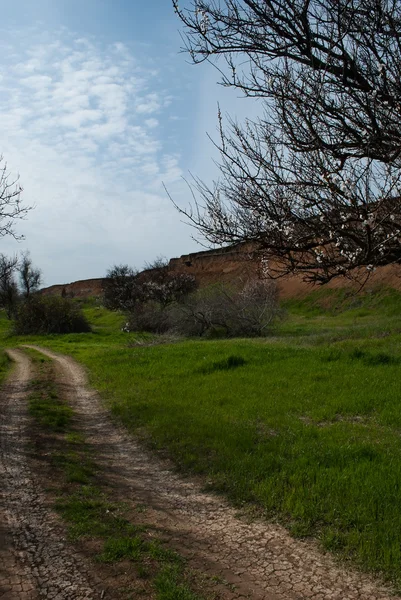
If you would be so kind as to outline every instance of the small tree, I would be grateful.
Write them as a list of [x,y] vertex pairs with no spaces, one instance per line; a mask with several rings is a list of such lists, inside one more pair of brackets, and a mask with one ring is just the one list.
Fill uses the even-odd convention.
[[170,271],[167,262],[159,258],[153,263],[147,264],[145,270],[140,273],[127,265],[121,265],[115,266],[108,271],[103,285],[104,293],[104,305],[111,310],[119,310],[130,313],[143,312],[143,306],[147,304],[152,303],[162,309],[174,302],[178,301],[195,290],[197,286],[194,276]]
[[22,290],[23,295],[28,298],[35,292],[39,289],[42,281],[42,275],[40,269],[34,267],[29,252],[25,252],[22,256],[21,260],[19,264],[18,269],[20,277],[20,283]]
[[162,257],[158,257],[153,263],[146,263],[145,269],[140,278],[142,283],[143,295],[145,301],[153,301],[159,304],[163,308],[174,302],[178,302],[193,292],[197,289],[197,283],[195,277],[189,274],[175,272],[170,270],[168,260]]
[[19,293],[17,284],[14,275],[17,264],[17,257],[9,258],[3,255],[0,255],[0,307],[4,308],[9,319],[10,319],[14,316],[17,309],[19,298]]
[[128,265],[116,265],[107,271],[103,284],[103,302],[105,307],[111,310],[132,311],[135,307],[138,301],[138,296],[139,292],[137,282],[138,271],[135,270]]

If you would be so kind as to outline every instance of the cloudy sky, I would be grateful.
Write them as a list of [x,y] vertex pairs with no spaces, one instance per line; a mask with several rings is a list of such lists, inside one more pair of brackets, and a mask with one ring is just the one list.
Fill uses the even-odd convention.
[[232,91],[217,86],[218,74],[211,66],[190,66],[188,57],[181,52],[180,25],[168,0],[14,0],[2,6],[0,46],[0,151],[12,173],[19,173],[25,204],[34,206],[25,220],[17,223],[17,232],[26,236],[21,243],[6,237],[0,239],[0,253],[12,254],[29,249],[34,263],[42,269],[45,285],[101,276],[114,264],[126,263],[139,268],[159,255],[170,257],[202,249],[192,238],[191,228],[184,224],[163,190],[163,182],[180,205],[189,204],[189,193],[182,179],[192,172],[209,182],[216,172],[212,158],[214,150],[205,132],[216,137],[217,102],[222,103],[222,109],[241,118],[250,107]]

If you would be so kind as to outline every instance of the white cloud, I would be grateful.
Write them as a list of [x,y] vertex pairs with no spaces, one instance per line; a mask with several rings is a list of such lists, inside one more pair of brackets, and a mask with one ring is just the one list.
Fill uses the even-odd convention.
[[[30,248],[33,258],[44,270],[47,284],[62,280],[102,275],[111,262],[104,263],[107,249],[111,247],[110,261],[119,254],[118,248],[130,253],[122,261],[135,263],[134,249],[140,247],[140,263],[158,254],[168,254],[172,244],[167,223],[188,240],[190,233],[179,224],[179,217],[169,203],[162,187],[162,180],[173,187],[181,179],[180,156],[169,151],[161,134],[160,121],[166,108],[172,102],[172,95],[161,88],[157,70],[148,68],[145,57],[134,55],[125,44],[116,43],[106,48],[84,38],[75,38],[64,31],[55,41],[50,34],[35,34],[25,50],[21,51],[10,43],[0,60],[2,75],[2,93],[0,97],[0,126],[2,133],[1,150],[13,170],[20,171],[26,202],[37,206],[18,228],[26,237],[26,246]],[[99,261],[79,255],[83,246],[99,253]],[[15,244],[6,238],[2,243],[2,252],[15,251]],[[87,272],[85,260],[92,270],[97,265],[96,272]],[[177,248],[177,235],[173,232],[173,237]],[[183,253],[189,247],[181,245]]]
[[159,125],[159,121],[158,120],[154,118],[149,118],[151,119],[147,119],[144,121],[148,128],[154,128],[158,126]]

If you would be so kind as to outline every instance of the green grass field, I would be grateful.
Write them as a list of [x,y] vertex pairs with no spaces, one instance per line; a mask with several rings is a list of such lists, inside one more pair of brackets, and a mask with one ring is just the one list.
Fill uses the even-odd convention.
[[[29,339],[73,356],[87,367],[92,383],[101,393],[113,412],[148,445],[171,456],[180,469],[204,475],[208,487],[225,494],[238,506],[248,505],[266,517],[283,523],[297,536],[316,536],[324,547],[368,570],[382,573],[401,587],[401,325],[401,295],[391,290],[379,289],[356,297],[341,291],[318,290],[307,298],[285,302],[287,318],[277,325],[269,338],[249,340],[197,340],[162,343],[155,338],[123,333],[120,328],[123,317],[92,305],[85,310],[95,329],[91,334]],[[2,344],[15,345],[24,341],[6,337],[7,323],[2,320]]]

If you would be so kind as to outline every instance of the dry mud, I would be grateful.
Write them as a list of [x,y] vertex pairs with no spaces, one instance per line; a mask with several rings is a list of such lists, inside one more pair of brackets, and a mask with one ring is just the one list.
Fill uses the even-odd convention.
[[[220,498],[203,492],[196,481],[179,477],[167,462],[149,453],[112,420],[97,394],[88,387],[85,370],[69,357],[56,354],[46,349],[33,347],[55,361],[60,383],[77,415],[77,422],[94,450],[96,460],[116,495],[134,508],[142,507],[141,519],[163,532],[163,539],[187,558],[190,567],[224,583],[216,587],[217,597],[232,600],[247,598],[254,600],[401,600],[392,594],[390,589],[368,576],[339,566],[329,554],[322,554],[314,542],[294,540],[282,527],[260,521],[249,522],[238,517],[235,510]],[[60,531],[51,510],[47,507],[45,493],[37,487],[26,456],[26,429],[28,425],[25,404],[26,389],[30,376],[29,360],[19,351],[9,351],[17,366],[2,393],[0,404],[0,478],[2,482],[0,497],[0,515],[3,526],[0,530],[0,600],[46,598],[75,599],[100,597],[101,584],[91,572],[91,565],[60,539]]]

